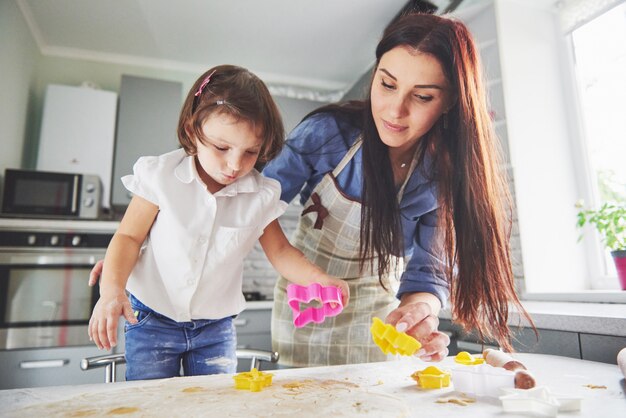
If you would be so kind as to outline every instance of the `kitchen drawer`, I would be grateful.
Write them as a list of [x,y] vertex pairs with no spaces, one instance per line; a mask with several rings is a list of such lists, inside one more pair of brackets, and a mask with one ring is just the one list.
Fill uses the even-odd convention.
[[84,357],[108,354],[92,346],[83,346],[79,347],[34,349],[24,350],[12,350],[0,351],[0,389],[11,389],[16,388],[100,383],[104,382],[102,369],[93,372],[80,370],[80,362]]
[[269,337],[271,324],[271,309],[260,309],[258,310],[246,310],[239,314],[234,320],[238,336],[248,334],[266,333]]
[[613,364],[617,364],[617,355],[620,350],[626,346],[626,337],[589,334],[581,333],[580,336],[582,359]]

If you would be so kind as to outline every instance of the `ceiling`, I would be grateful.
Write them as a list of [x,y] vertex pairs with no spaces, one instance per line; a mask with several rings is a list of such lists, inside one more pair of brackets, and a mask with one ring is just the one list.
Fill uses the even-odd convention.
[[[373,64],[375,46],[384,28],[407,2],[406,0],[126,0],[16,0],[43,55],[143,66],[200,73],[212,66],[227,63],[241,65],[256,73],[279,94],[288,90],[306,92],[317,100],[333,100],[349,89]],[[441,11],[460,0],[432,1]]]

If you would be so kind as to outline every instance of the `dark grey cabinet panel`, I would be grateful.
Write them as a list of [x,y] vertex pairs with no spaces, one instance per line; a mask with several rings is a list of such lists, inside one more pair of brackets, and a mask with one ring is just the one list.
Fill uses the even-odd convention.
[[582,356],[582,359],[608,363],[617,364],[617,354],[621,349],[626,347],[626,337],[611,336],[580,333],[580,340]]
[[574,332],[558,331],[554,330],[538,329],[539,335],[539,341],[531,328],[524,328],[515,331],[515,338],[513,342],[513,346],[516,351],[524,353],[534,353],[549,354],[581,359],[580,346],[578,338],[578,333]]
[[[539,337],[538,340],[532,328],[512,328],[514,338],[512,342],[515,351],[523,353],[534,353],[549,354],[575,358],[581,358],[581,346],[579,340],[579,333],[544,329],[538,329]],[[455,355],[462,351],[467,351],[471,353],[480,353],[483,348],[493,348],[497,345],[491,341],[484,344],[480,342],[476,334],[464,334],[459,326],[446,319],[441,319],[439,329],[450,336],[451,342],[449,347],[450,355]]]
[[179,115],[182,104],[182,83],[127,75],[122,75],[120,91],[115,146],[111,202],[114,207],[121,208],[127,206],[130,201],[130,196],[120,180],[123,175],[132,174],[132,166],[140,156],[153,155],[158,155],[174,150],[178,147],[178,141],[176,133]]
[[[234,321],[237,332],[237,348],[251,349],[271,351],[271,309],[259,309],[255,310],[244,310]],[[237,370],[239,372],[248,371],[251,363],[247,360],[239,360]],[[265,370],[271,370],[276,368],[276,364],[270,364],[265,362],[260,365]]]
[[98,369],[94,371],[83,371],[80,367],[80,361],[85,357],[107,354],[93,346],[74,347],[0,351],[0,389],[9,389],[31,387],[83,384],[92,383],[100,383],[104,381],[103,369]]

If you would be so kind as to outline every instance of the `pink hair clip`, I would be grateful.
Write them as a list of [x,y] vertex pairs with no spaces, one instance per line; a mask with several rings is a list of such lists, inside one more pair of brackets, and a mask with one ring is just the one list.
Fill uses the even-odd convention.
[[204,88],[210,81],[211,78],[216,71],[217,70],[213,70],[203,81],[196,93],[195,92],[194,96],[197,97],[201,95]]
[[[321,323],[327,317],[337,316],[343,309],[341,295],[341,291],[338,287],[330,286],[325,287],[318,283],[313,283],[307,287],[294,284],[287,285],[287,293],[288,303],[293,311],[294,319],[293,321],[296,328],[301,328],[310,322]],[[300,311],[300,302],[308,303],[313,300],[321,302],[322,306],[318,308],[312,307],[307,307],[304,311]]]

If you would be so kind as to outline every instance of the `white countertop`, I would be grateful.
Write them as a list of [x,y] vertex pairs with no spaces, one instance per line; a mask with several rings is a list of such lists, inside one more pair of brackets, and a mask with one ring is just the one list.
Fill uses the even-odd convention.
[[[626,304],[593,303],[557,302],[541,301],[522,301],[523,306],[529,313],[537,328],[605,335],[620,336],[626,337]],[[519,316],[515,310],[509,320],[509,324],[516,326],[520,324]],[[446,309],[440,312],[440,318],[451,319],[450,310]],[[521,325],[528,325],[524,320]]]
[[[0,392],[0,417],[37,417],[102,415],[129,412],[123,416],[178,417],[212,416],[263,417],[296,416],[303,417],[333,416],[342,417],[457,417],[470,418],[497,417],[502,418],[518,416],[504,413],[499,398],[478,397],[475,402],[464,406],[451,403],[435,403],[440,398],[462,396],[451,387],[440,389],[425,390],[417,387],[410,374],[429,365],[414,357],[391,362],[341,366],[275,370],[272,385],[258,392],[234,389],[232,375],[220,375],[105,384],[5,390]],[[516,358],[524,363],[534,374],[539,386],[545,386],[554,394],[581,399],[581,410],[577,412],[560,412],[558,417],[626,417],[626,401],[624,393],[624,378],[616,365],[612,365],[562,357],[534,354],[517,354]],[[455,365],[451,357],[436,365],[444,368]]]

